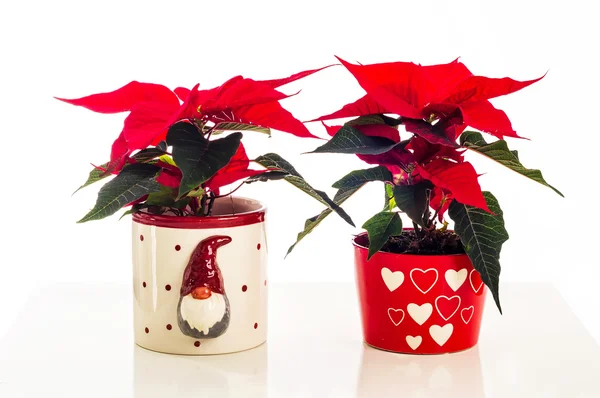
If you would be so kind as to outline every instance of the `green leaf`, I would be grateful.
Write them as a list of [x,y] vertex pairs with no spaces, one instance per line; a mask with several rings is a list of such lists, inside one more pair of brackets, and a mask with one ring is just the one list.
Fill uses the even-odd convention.
[[92,210],[78,222],[81,223],[92,220],[96,220],[104,218],[113,214],[126,205],[150,193],[159,191],[161,186],[154,178],[159,170],[158,166],[142,163],[125,166],[116,177],[104,185],[99,191],[97,202]]
[[[392,176],[388,169],[382,166],[378,166],[370,169],[352,171],[334,184],[333,187],[338,188],[337,193],[332,200],[339,206],[366,184],[367,182],[380,180],[381,181],[389,181]],[[298,243],[306,236],[312,232],[326,217],[332,213],[331,209],[327,208],[317,215],[306,220],[303,230],[297,236],[296,242],[288,249],[286,256],[290,254]]]
[[432,185],[429,181],[424,181],[414,185],[410,185],[394,186],[393,191],[395,202],[399,209],[408,215],[411,220],[420,226],[425,227],[423,217],[428,207],[427,199],[428,191],[432,189]]
[[499,259],[502,245],[509,237],[504,225],[503,214],[496,198],[489,192],[483,192],[488,207],[494,214],[489,213],[476,207],[465,205],[453,200],[449,208],[449,216],[455,223],[455,231],[460,238],[471,261],[476,270],[480,273],[482,280],[491,292],[498,308],[502,314],[499,296],[499,277],[501,269]]
[[248,184],[256,182],[265,182],[271,180],[279,180],[289,176],[289,173],[282,171],[274,170],[276,171],[267,171],[263,173],[250,177],[244,181]]
[[195,197],[202,198],[205,194],[206,193],[204,189],[200,187],[199,188],[191,190],[192,191],[188,192],[186,196],[189,197]]
[[286,181],[306,193],[338,214],[343,219],[351,225],[355,226],[351,218],[341,207],[328,197],[326,193],[315,189],[309,184],[304,179],[290,163],[277,154],[269,153],[256,158],[255,162],[268,169],[276,169],[290,174],[282,179]]
[[394,186],[386,183],[384,187],[385,189],[385,201],[383,211],[392,211],[396,206],[396,202],[394,196]]
[[145,204],[149,206],[169,206],[174,204],[177,196],[177,192],[171,188],[161,185],[160,189],[157,191],[149,194],[147,199],[145,200]]
[[83,188],[88,186],[109,176],[111,174],[107,173],[104,173],[106,172],[99,169],[100,168],[104,169],[105,170],[109,167],[109,162],[108,162],[99,166],[99,168],[95,168],[89,173],[88,178],[85,183],[78,188],[74,193],[73,191],[73,195]]
[[392,174],[386,167],[382,166],[379,166],[368,169],[360,170],[356,170],[351,172],[335,183],[333,185],[334,188],[338,188],[348,187],[365,184],[366,182],[375,181],[392,181]]
[[397,145],[394,141],[381,137],[367,136],[351,126],[346,124],[326,143],[309,153],[332,153],[361,154],[374,155],[387,152]]
[[262,127],[249,124],[232,122],[223,122],[216,124],[213,130],[216,131],[253,131],[261,133],[266,134],[270,137],[271,136],[271,132],[270,128]]
[[119,219],[119,221],[124,217],[128,215],[133,214],[135,210],[132,208],[133,209],[129,209],[122,214]]
[[381,249],[391,236],[399,236],[402,232],[402,222],[397,212],[380,212],[364,223],[362,227],[367,230],[369,241],[368,260],[377,252]]
[[[108,170],[110,162],[107,162],[99,166],[99,168],[94,168],[89,174],[87,181],[76,190],[73,194],[74,194],[83,188],[88,186],[109,176],[113,174],[107,173],[99,169]],[[154,159],[166,153],[165,151],[157,147],[158,148],[148,148],[140,151],[131,157],[138,162],[142,162],[143,163]]]
[[210,141],[205,138],[198,130],[196,126],[185,122],[179,122],[169,128],[167,136],[167,142],[173,149],[173,159],[180,169],[183,175],[179,192],[179,197],[184,196],[188,192],[206,181],[222,168],[227,165],[239,147],[242,136],[242,133],[234,133],[223,138]]
[[472,131],[465,131],[460,137],[460,144],[465,147],[474,151],[478,152],[520,174],[550,188],[563,197],[565,196],[558,190],[546,182],[542,175],[541,171],[537,169],[526,169],[521,163],[518,157],[518,152],[510,150],[505,140],[499,140],[488,144],[483,137],[481,133]]
[[166,154],[166,151],[156,147],[157,148],[149,148],[143,149],[138,152],[134,155],[131,157],[134,159],[138,162],[144,162],[144,163],[149,161],[160,157]]
[[270,153],[263,155],[254,160],[255,162],[268,169],[277,169],[286,172],[291,175],[301,177],[301,176],[293,166],[287,161],[280,156],[274,153]]
[[163,155],[159,157],[159,160],[167,164],[174,166],[177,166],[170,155]]

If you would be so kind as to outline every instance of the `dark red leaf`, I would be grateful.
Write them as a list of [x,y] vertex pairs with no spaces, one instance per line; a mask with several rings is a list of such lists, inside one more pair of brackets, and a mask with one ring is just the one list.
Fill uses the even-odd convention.
[[463,204],[477,207],[490,212],[477,179],[478,175],[472,165],[468,162],[456,163],[446,160],[439,159],[423,166],[417,165],[416,170],[422,177],[432,182],[435,186],[449,191],[457,201]]
[[441,100],[447,96],[446,93],[453,88],[460,82],[468,77],[472,76],[472,72],[461,62],[457,58],[453,61],[446,64],[442,64],[422,66],[422,69],[427,79],[435,89],[436,93],[432,101],[433,102],[441,102]]
[[461,108],[465,124],[482,131],[491,134],[500,139],[506,136],[510,137],[521,138],[513,129],[510,120],[504,111],[497,109],[488,101],[479,101],[475,102],[466,102],[461,104]]
[[167,106],[163,104],[155,102],[142,102],[134,105],[129,115],[125,120],[123,131],[129,151],[136,149],[143,149],[154,143],[158,143],[166,138],[167,130],[171,123],[172,118],[179,110],[179,103],[174,106]]
[[158,161],[157,166],[161,167],[161,171],[156,179],[161,185],[172,188],[179,188],[181,182],[182,176],[180,169],[175,166],[168,163],[162,161]]
[[405,127],[406,131],[413,133],[425,139],[433,144],[439,144],[451,147],[459,147],[453,135],[455,134],[454,130],[443,129],[440,127],[431,124],[422,120],[410,119],[403,119],[403,123]]
[[334,136],[339,130],[342,126],[340,125],[327,126],[323,121],[322,123],[325,128],[327,132],[330,136]]
[[290,112],[286,110],[277,102],[271,102],[262,104],[247,106],[234,110],[234,114],[236,121],[274,129],[289,133],[299,137],[319,138],[309,132],[305,125],[294,117]]
[[332,113],[309,121],[309,122],[316,121],[321,121],[342,118],[362,116],[376,114],[393,113],[379,104],[367,94],[363,97],[353,103],[345,105],[344,107],[337,111]]
[[244,147],[241,143],[237,151],[226,166],[220,170],[210,179],[204,185],[213,191],[217,191],[222,187],[233,183],[239,180],[263,173],[264,173],[264,170],[250,170],[248,169],[250,162]]
[[128,156],[132,151],[128,149],[127,143],[124,134],[123,130],[118,137],[113,143],[111,149],[111,155],[109,164],[107,172],[117,172],[121,170],[125,164]]
[[447,192],[442,189],[438,187],[434,187],[431,194],[430,201],[430,207],[438,212],[438,221],[443,222],[444,215],[447,211],[453,199],[452,193]]
[[463,154],[464,150],[457,149],[442,145],[433,144],[419,136],[415,136],[411,140],[406,149],[412,149],[415,162],[423,164],[431,161],[437,158],[447,158],[459,162],[463,162]]
[[273,88],[276,88],[292,82],[308,76],[313,74],[317,72],[335,65],[329,65],[324,67],[316,69],[303,71],[292,75],[288,77],[284,78],[258,81]]
[[133,81],[114,91],[106,93],[95,94],[76,99],[70,99],[56,98],[62,101],[70,104],[84,107],[95,112],[104,113],[117,113],[131,110],[134,105],[141,102],[156,102],[171,105],[169,106],[179,105],[179,101],[174,93],[166,87],[161,85],[148,83],[142,83]]
[[422,117],[422,108],[429,103],[434,89],[429,81],[423,76],[420,66],[412,63],[401,62],[366,65],[355,65],[347,62],[338,57],[340,61],[354,76],[363,89],[379,104],[384,108],[403,117],[418,119]]
[[202,105],[201,112],[207,114],[227,110],[231,110],[235,113],[236,109],[243,106],[260,104],[277,101],[290,97],[297,94],[287,95],[280,92],[265,84],[257,82],[251,79],[240,79],[229,86],[227,90],[222,90],[217,97],[206,100]]
[[492,78],[480,76],[471,76],[461,81],[457,86],[453,88],[452,93],[446,98],[444,102],[449,102],[459,104],[468,101],[479,101],[486,100],[518,91],[542,79],[545,75],[536,79],[525,81],[517,81],[507,77],[503,78]]

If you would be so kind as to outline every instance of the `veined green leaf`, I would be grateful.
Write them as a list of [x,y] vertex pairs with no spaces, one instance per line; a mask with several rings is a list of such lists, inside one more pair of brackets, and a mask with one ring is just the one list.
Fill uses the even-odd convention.
[[393,141],[384,137],[368,136],[350,125],[346,124],[340,128],[336,134],[326,143],[309,153],[333,153],[356,154],[374,155],[388,152],[398,144]]
[[504,225],[503,214],[496,198],[489,192],[483,192],[488,207],[495,214],[491,214],[484,210],[471,206],[465,205],[453,200],[449,208],[449,216],[455,223],[455,231],[459,236],[470,259],[475,269],[480,273],[482,281],[490,290],[498,308],[502,313],[499,296],[499,277],[501,269],[499,259],[502,245],[509,237]]
[[385,201],[383,211],[392,211],[396,206],[396,202],[394,196],[394,186],[391,184],[387,184],[387,182],[384,186],[385,190]]
[[480,153],[514,171],[530,179],[550,188],[563,197],[565,196],[558,190],[546,182],[542,175],[541,171],[537,169],[528,169],[523,166],[518,157],[517,151],[511,151],[508,146],[505,140],[499,140],[488,144],[480,133],[472,131],[465,131],[460,137],[460,144],[467,148]]
[[297,171],[292,165],[280,156],[274,153],[270,153],[261,156],[254,161],[267,169],[276,169],[289,174],[290,175],[284,177],[283,179],[309,195],[335,212],[343,219],[351,225],[354,226],[353,222],[349,215],[324,192],[317,190],[310,185],[306,181]]
[[432,189],[432,184],[428,181],[424,181],[414,185],[403,185],[394,187],[393,191],[395,202],[399,209],[403,211],[412,221],[425,228],[425,224],[423,218],[425,212],[428,208],[427,197],[427,191]]
[[159,167],[150,164],[140,163],[125,166],[116,177],[104,185],[99,191],[97,202],[92,210],[78,222],[81,223],[92,220],[102,219],[115,213],[124,206],[150,193],[159,191],[161,186],[155,179]]
[[362,227],[367,230],[369,241],[368,260],[383,247],[391,236],[397,236],[402,234],[402,222],[397,212],[380,212],[364,223]]
[[[333,187],[338,188],[337,193],[332,200],[339,206],[366,184],[367,182],[380,180],[381,181],[387,181],[391,179],[391,174],[388,169],[382,166],[378,166],[373,168],[364,170],[357,170],[348,174],[334,184]],[[306,220],[303,230],[297,236],[296,242],[289,248],[286,256],[290,254],[298,243],[306,236],[312,232],[326,217],[332,213],[331,209],[327,208],[317,215]]]
[[[109,166],[110,162],[107,162],[94,169],[89,173],[88,180],[73,193],[74,194],[83,188],[88,186],[109,176],[113,174],[107,173],[102,170],[107,170]],[[140,151],[131,157],[138,162],[145,163],[158,157],[165,154],[165,151],[161,148],[155,147],[157,148],[148,148]]]
[[167,139],[168,144],[173,147],[173,159],[180,169],[183,175],[178,196],[182,197],[188,192],[206,181],[222,168],[227,165],[239,147],[242,137],[242,133],[234,133],[220,139],[209,141],[202,135],[194,125],[183,122],[179,122],[169,128]]
[[217,131],[252,131],[261,133],[271,136],[271,132],[270,128],[262,127],[249,124],[232,122],[222,122],[215,125],[214,130]]

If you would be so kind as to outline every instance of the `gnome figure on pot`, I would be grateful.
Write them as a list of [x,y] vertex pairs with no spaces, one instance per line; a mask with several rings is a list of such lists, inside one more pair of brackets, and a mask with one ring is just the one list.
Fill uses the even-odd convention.
[[225,292],[223,277],[216,261],[217,249],[231,242],[232,238],[225,236],[212,236],[201,241],[197,246],[191,256],[188,264],[184,271],[178,307],[178,322],[181,332],[188,336],[198,338],[214,338],[224,334],[230,324],[230,308],[229,301]]

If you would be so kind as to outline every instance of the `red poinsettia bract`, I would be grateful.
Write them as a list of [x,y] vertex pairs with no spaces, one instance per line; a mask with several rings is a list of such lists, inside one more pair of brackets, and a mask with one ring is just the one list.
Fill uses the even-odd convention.
[[[492,134],[498,138],[508,137],[519,137],[513,129],[509,119],[503,111],[495,108],[488,100],[515,92],[536,82],[542,78],[525,81],[517,81],[510,78],[491,78],[473,75],[463,63],[457,60],[446,64],[424,66],[407,62],[398,62],[364,65],[356,65],[337,58],[353,75],[366,92],[365,96],[335,112],[315,119],[319,121],[381,113],[392,113],[401,116],[408,131],[421,135],[433,142],[452,146],[453,142],[467,126]],[[431,120],[438,121],[435,125],[422,123]]]
[[[507,78],[497,79],[474,75],[462,62],[455,60],[446,64],[424,66],[407,62],[398,62],[364,65],[356,65],[338,58],[366,92],[365,96],[333,113],[314,119],[318,121],[378,114],[395,114],[401,117],[397,120],[413,135],[407,145],[399,145],[387,152],[375,155],[356,155],[368,164],[378,164],[389,169],[394,177],[390,184],[414,184],[426,179],[434,185],[430,198],[430,205],[442,216],[452,199],[489,211],[478,181],[478,175],[471,164],[464,161],[456,140],[467,126],[489,133],[501,139],[506,136],[518,137],[505,113],[493,107],[489,100],[496,97],[512,93],[530,85],[542,78],[522,82]],[[365,135],[383,137],[398,143],[401,137],[395,128],[385,125],[356,125],[352,126]],[[325,126],[328,133],[333,136],[342,126]]]
[[120,170],[132,152],[152,145],[156,145],[165,139],[169,126],[180,120],[187,119],[196,119],[206,122],[232,122],[250,124],[283,131],[301,137],[314,137],[302,123],[280,105],[279,101],[290,96],[277,91],[276,88],[321,70],[322,68],[298,73],[287,78],[262,81],[257,81],[239,76],[234,77],[218,87],[207,90],[199,90],[199,84],[190,90],[180,87],[172,91],[165,86],[134,81],[112,92],[91,95],[76,99],[57,99],[101,113],[130,112],[125,120],[123,129],[113,144],[111,154],[111,169]]

